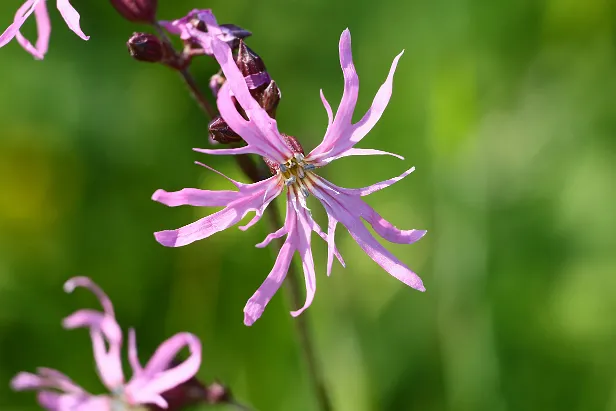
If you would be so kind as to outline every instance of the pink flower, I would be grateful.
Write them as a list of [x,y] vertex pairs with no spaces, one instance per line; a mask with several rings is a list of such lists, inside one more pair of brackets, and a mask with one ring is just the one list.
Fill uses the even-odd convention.
[[[43,59],[48,49],[51,26],[45,0],[28,0],[18,9],[13,22],[0,36],[0,47],[2,47],[16,37],[19,44],[37,59]],[[57,7],[69,28],[84,40],[90,39],[82,31],[79,24],[80,16],[78,12],[73,8],[68,0],[57,0]],[[32,45],[19,31],[21,27],[32,13],[34,13],[37,25],[38,37],[35,45]]]
[[[87,277],[75,277],[65,283],[65,291],[70,293],[77,287],[86,287],[97,296],[103,308],[103,312],[87,309],[79,310],[63,320],[63,326],[68,329],[83,327],[89,328],[97,370],[102,382],[110,391],[110,395],[94,395],[90,394],[74,383],[65,375],[53,369],[39,368],[36,374],[21,372],[12,379],[11,385],[14,390],[37,390],[39,404],[48,410],[57,411],[111,411],[128,409],[133,406],[148,404],[154,404],[162,408],[167,408],[167,403],[161,394],[192,378],[198,371],[201,360],[201,345],[198,338],[188,333],[179,333],[162,343],[143,369],[138,359],[135,333],[133,329],[129,329],[128,358],[133,374],[129,382],[125,382],[121,361],[122,332],[115,318],[113,307],[110,300],[100,288]],[[186,345],[191,353],[188,359],[174,367],[170,367],[177,353]]]
[[[219,25],[214,15],[210,9],[194,9],[185,16],[177,20],[169,21],[159,21],[160,25],[171,34],[179,36],[186,44],[191,46],[191,54],[198,54],[213,55],[211,44],[212,39],[215,37],[219,40],[226,42],[236,48],[240,39],[250,36],[250,32],[232,24],[225,24]],[[197,49],[193,48],[196,44],[200,45]]]
[[[348,189],[339,187],[317,175],[316,170],[339,158],[354,155],[369,155],[392,154],[381,151],[353,147],[371,130],[383,113],[391,96],[394,71],[402,52],[394,59],[388,77],[377,93],[370,108],[360,121],[353,125],[352,118],[357,100],[359,83],[352,59],[350,33],[346,29],[341,36],[339,50],[344,79],[344,91],[340,105],[334,118],[330,105],[321,92],[321,97],[329,118],[329,124],[323,141],[306,156],[297,140],[279,132],[276,121],[267,114],[252,97],[244,79],[233,60],[230,48],[224,42],[212,41],[213,51],[227,80],[218,93],[217,104],[223,118],[248,144],[244,147],[218,150],[194,149],[207,154],[255,154],[265,157],[276,175],[258,183],[246,185],[229,179],[238,191],[217,191],[186,189],[176,192],[155,191],[153,199],[169,206],[186,205],[220,207],[224,209],[179,229],[155,233],[155,239],[164,246],[179,247],[206,238],[237,223],[251,210],[257,214],[242,230],[246,230],[260,219],[269,203],[286,189],[287,211],[284,226],[266,237],[257,247],[264,247],[275,238],[286,237],[273,268],[262,285],[250,299],[244,309],[244,323],[251,326],[259,317],[284,280],[293,255],[298,252],[302,260],[307,296],[304,306],[290,314],[297,317],[313,302],[316,288],[315,272],[311,247],[311,235],[313,230],[328,243],[327,275],[330,275],[334,256],[345,266],[333,240],[338,221],[345,226],[358,245],[381,267],[404,284],[421,291],[425,290],[420,278],[377,241],[363,224],[362,219],[369,223],[378,235],[390,242],[408,244],[418,241],[427,232],[422,230],[400,230],[384,219],[360,198],[396,183],[412,172],[413,167],[397,177],[361,189]],[[309,195],[316,197],[328,213],[328,231],[326,235],[313,219],[305,202]],[[234,105],[232,94],[250,119],[245,120]]]

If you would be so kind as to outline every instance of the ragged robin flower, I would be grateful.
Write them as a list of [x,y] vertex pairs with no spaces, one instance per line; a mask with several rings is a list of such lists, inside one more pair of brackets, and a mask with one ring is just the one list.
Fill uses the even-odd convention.
[[[98,374],[110,393],[106,395],[91,395],[59,371],[47,368],[38,368],[37,373],[21,372],[12,379],[11,385],[14,390],[38,390],[38,402],[44,408],[51,411],[147,411],[146,405],[154,405],[166,409],[168,405],[162,394],[191,379],[197,372],[201,362],[201,343],[197,337],[188,333],[178,333],[161,344],[143,369],[137,355],[135,331],[129,329],[128,358],[133,374],[131,380],[126,383],[122,367],[121,351],[122,345],[122,332],[116,320],[112,304],[106,294],[87,277],[75,277],[65,283],[65,290],[70,293],[77,287],[84,287],[92,291],[99,300],[103,308],[102,312],[83,308],[64,319],[63,326],[68,329],[85,327],[89,328]],[[190,355],[184,362],[174,364],[175,356],[185,347],[189,347]]]
[[[43,59],[48,49],[51,26],[46,4],[46,0],[27,0],[18,10],[15,15],[13,23],[0,35],[0,47],[2,47],[15,38],[23,48],[37,59]],[[57,0],[56,5],[68,27],[80,37],[85,40],[90,39],[82,31],[79,24],[80,16],[68,0]],[[34,45],[23,36],[20,32],[21,27],[32,13],[34,13],[37,26],[37,40]]]
[[[293,317],[299,315],[312,303],[316,288],[315,272],[311,247],[311,235],[313,230],[328,243],[327,275],[330,275],[334,256],[345,266],[334,242],[336,225],[340,222],[364,251],[387,272],[408,286],[421,291],[425,290],[420,278],[378,242],[364,225],[362,219],[369,223],[379,236],[393,243],[410,244],[419,240],[427,232],[422,230],[400,230],[384,219],[360,198],[396,183],[412,172],[414,168],[409,169],[397,177],[360,189],[341,188],[319,176],[317,170],[335,160],[345,156],[393,154],[377,150],[354,148],[373,127],[382,115],[390,99],[394,73],[401,53],[394,59],[385,83],[379,89],[370,108],[358,123],[353,123],[352,118],[358,96],[359,80],[352,60],[350,32],[346,29],[341,35],[339,50],[344,80],[343,96],[335,117],[329,104],[321,91],[321,98],[328,115],[329,123],[323,141],[306,156],[297,139],[279,132],[276,121],[270,117],[251,95],[244,77],[233,60],[231,49],[224,42],[212,41],[213,52],[222,69],[227,80],[218,92],[217,105],[223,118],[248,145],[239,148],[221,149],[194,149],[199,152],[221,155],[256,154],[265,158],[274,175],[268,179],[252,184],[245,184],[229,179],[238,191],[213,191],[186,188],[177,192],[155,191],[153,199],[169,206],[190,205],[195,206],[224,207],[224,209],[181,228],[154,233],[156,240],[164,246],[179,247],[203,239],[237,224],[248,212],[253,211],[257,214],[248,224],[239,228],[245,230],[259,221],[270,202],[286,191],[287,210],[284,226],[267,236],[257,247],[264,247],[274,239],[287,235],[273,268],[262,285],[249,300],[244,309],[244,323],[251,326],[262,314],[266,306],[283,282],[294,254],[299,252],[302,262],[307,294],[305,305],[292,313]],[[314,220],[305,200],[312,195],[320,201],[328,215],[328,231],[326,235]],[[231,96],[236,98],[248,118],[241,116]]]

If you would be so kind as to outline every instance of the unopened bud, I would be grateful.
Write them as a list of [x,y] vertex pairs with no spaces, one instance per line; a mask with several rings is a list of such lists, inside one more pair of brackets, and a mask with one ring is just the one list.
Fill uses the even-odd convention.
[[261,107],[266,110],[270,117],[275,118],[276,109],[281,98],[281,93],[276,83],[272,80],[269,84],[261,94],[259,103]]
[[[195,377],[193,377],[188,380],[162,393],[162,396],[167,403],[167,405],[164,409],[166,411],[180,411],[197,404],[208,402],[208,393],[207,388]],[[144,410],[153,411],[164,411],[161,407],[152,404],[147,406]],[[173,367],[178,365],[180,361],[173,360],[169,367]]]
[[223,30],[223,32],[227,32],[230,36],[231,35],[239,40],[250,36],[253,34],[251,32],[236,25],[232,24],[221,24],[220,26]]
[[219,143],[226,144],[237,142],[241,142],[242,138],[230,128],[228,124],[220,117],[216,117],[210,122],[208,126],[208,130],[210,138]]
[[266,72],[266,68],[264,63],[262,59],[244,43],[244,41],[240,40],[239,45],[236,63],[241,72],[245,77],[248,76],[260,74]]
[[154,23],[157,9],[157,0],[110,0],[112,5],[118,12],[122,16],[129,21],[143,23]]
[[134,33],[132,37],[128,40],[127,44],[130,55],[137,60],[148,62],[161,62],[166,56],[163,43],[157,36],[147,33]]

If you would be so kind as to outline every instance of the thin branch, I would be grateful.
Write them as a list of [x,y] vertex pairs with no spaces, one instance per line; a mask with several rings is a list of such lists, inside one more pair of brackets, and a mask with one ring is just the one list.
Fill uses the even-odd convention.
[[[190,73],[186,67],[185,69],[177,70],[180,75],[189,89],[190,93],[204,113],[208,116],[210,120],[215,118],[217,115],[217,111],[210,103],[201,92],[194,78]],[[155,22],[153,25],[156,30],[163,41],[167,45],[169,50],[172,50],[176,58],[181,59],[181,55],[177,54],[170,39],[158,22]]]
[[[305,312],[301,315],[293,319],[293,323],[295,324],[300,344],[308,369],[308,373],[315,392],[319,411],[332,411],[333,409],[323,376],[321,365],[317,358],[313,341],[311,337],[307,313]],[[286,281],[286,287],[292,307],[299,307],[303,305],[302,300],[302,281],[301,274],[298,270],[296,265],[291,261]],[[282,225],[279,215],[277,204],[273,201],[267,210],[270,222],[275,231]],[[284,242],[284,239],[278,239],[280,248]]]

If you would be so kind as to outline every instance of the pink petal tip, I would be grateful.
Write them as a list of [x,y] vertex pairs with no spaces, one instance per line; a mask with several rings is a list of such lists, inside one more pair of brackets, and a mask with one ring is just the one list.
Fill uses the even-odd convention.
[[169,247],[175,247],[177,243],[178,237],[178,233],[174,230],[164,230],[166,231],[155,232],[154,235],[157,242],[164,246]]

